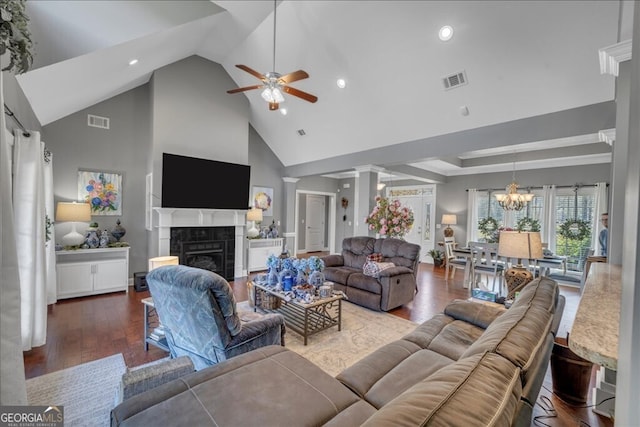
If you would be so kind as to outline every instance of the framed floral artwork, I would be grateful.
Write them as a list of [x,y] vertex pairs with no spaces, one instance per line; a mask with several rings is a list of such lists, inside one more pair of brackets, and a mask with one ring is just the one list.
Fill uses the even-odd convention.
[[252,207],[259,208],[263,210],[263,216],[273,216],[273,188],[265,187],[260,187],[254,186],[252,196]]
[[117,173],[86,171],[80,170],[78,173],[78,199],[90,204],[92,215],[122,215],[122,174]]

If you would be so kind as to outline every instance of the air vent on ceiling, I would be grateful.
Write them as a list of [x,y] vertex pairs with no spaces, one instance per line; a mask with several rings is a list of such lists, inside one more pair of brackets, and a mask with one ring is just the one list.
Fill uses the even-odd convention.
[[301,136],[302,136],[306,135],[306,131],[305,133],[304,129],[300,129],[296,131],[298,132],[297,133]]
[[88,117],[88,126],[93,127],[95,127],[105,129],[109,129],[110,127],[110,119],[108,118],[89,114]]
[[443,83],[446,91],[450,89],[467,84],[467,80],[465,71],[463,71],[447,76],[443,78]]

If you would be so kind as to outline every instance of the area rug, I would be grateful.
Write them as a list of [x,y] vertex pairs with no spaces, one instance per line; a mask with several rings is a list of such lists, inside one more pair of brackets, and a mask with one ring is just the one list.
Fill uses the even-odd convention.
[[[418,324],[386,313],[373,311],[348,302],[342,302],[342,330],[338,332],[337,327],[331,328],[309,337],[307,346],[303,346],[303,338],[298,334],[292,331],[286,332],[285,343],[286,347],[305,357],[333,376],[380,347],[402,337],[415,329]],[[246,302],[238,303],[238,310],[246,310],[250,307]]]
[[110,412],[114,405],[116,393],[119,386],[122,375],[127,369],[122,354],[118,354],[30,379],[26,381],[28,402],[32,405],[64,405],[65,426],[110,426]]

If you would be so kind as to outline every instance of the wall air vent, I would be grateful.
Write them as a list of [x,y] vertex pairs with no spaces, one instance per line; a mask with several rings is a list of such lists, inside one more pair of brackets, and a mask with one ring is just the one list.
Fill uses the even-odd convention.
[[443,82],[445,90],[449,90],[453,88],[467,84],[467,79],[465,71],[463,71],[447,76],[443,78]]
[[95,127],[103,129],[109,129],[110,127],[110,119],[108,118],[89,114],[88,117],[88,126],[93,127]]

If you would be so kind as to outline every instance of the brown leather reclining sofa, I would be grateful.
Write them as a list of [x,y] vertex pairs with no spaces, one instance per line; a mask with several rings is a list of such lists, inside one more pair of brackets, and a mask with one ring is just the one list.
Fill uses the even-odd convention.
[[[377,311],[388,311],[412,301],[417,289],[416,278],[420,255],[420,246],[393,238],[379,239],[363,236],[344,238],[342,246],[343,250],[340,255],[330,255],[322,258],[325,263],[325,268],[324,272],[326,280],[333,282],[335,289],[343,291],[351,302]],[[394,267],[381,271],[378,278],[363,274],[363,268],[368,255],[380,254],[383,262],[393,263]]]
[[525,287],[512,307],[507,310],[478,302],[457,300],[448,305],[444,312],[423,323],[408,335],[379,349],[342,372],[334,378],[295,352],[276,346],[258,349],[178,379],[126,400],[111,412],[112,426],[185,425],[196,426],[392,426],[442,425],[453,426],[529,426],[534,405],[547,369],[554,338],[564,307],[564,298],[560,295],[555,281],[540,277]]

